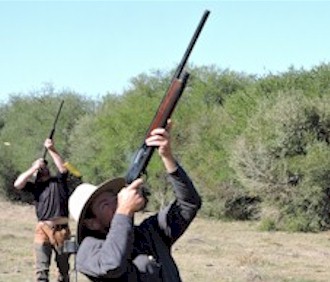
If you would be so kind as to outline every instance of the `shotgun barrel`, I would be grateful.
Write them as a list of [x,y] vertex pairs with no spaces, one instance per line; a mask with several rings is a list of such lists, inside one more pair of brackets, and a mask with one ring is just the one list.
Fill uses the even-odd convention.
[[[58,110],[54,121],[53,126],[49,135],[49,139],[53,139],[54,134],[56,129],[56,125],[60,114],[64,103],[64,100],[62,100],[60,104],[60,106]],[[48,151],[46,147],[44,150],[43,157],[43,159],[45,159]]]

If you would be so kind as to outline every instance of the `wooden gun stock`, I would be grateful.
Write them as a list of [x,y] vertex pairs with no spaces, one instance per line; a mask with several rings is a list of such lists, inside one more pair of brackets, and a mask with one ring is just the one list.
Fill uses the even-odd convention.
[[[183,78],[179,80],[175,79],[172,83],[170,89],[168,93],[164,98],[147,132],[145,139],[150,136],[151,131],[156,128],[165,127],[168,119],[170,118],[173,111],[176,105],[184,90],[187,81],[189,77],[189,73],[184,72]],[[127,174],[125,178],[128,185],[144,173],[154,151],[155,147],[151,147],[146,145],[145,140],[142,145],[135,155]]]

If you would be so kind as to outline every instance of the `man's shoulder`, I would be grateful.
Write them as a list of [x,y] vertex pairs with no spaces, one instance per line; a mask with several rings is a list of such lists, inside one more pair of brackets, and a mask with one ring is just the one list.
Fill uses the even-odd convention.
[[36,184],[35,183],[31,181],[27,181],[23,189],[26,191],[30,192],[34,190],[36,188]]
[[157,216],[158,218],[158,213],[150,215],[145,215],[145,218],[142,220],[141,220],[140,224],[134,226],[134,227],[137,231],[141,231],[142,229],[142,233],[145,230],[151,231],[155,229],[154,228],[158,226],[158,221]]

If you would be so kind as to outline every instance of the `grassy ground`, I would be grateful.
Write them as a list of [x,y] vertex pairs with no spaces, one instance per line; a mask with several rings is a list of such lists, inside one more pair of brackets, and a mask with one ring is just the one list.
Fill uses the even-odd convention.
[[[180,269],[183,281],[188,282],[203,282],[207,281],[218,282],[250,282],[254,281],[285,282],[291,281],[296,282],[330,281],[330,232],[326,232],[314,234],[273,232],[260,232],[257,227],[257,223],[239,222],[230,223],[197,218],[184,235],[174,246],[173,252]],[[0,220],[1,224],[0,235],[0,282],[33,282],[33,265],[32,244],[35,221],[34,210],[32,206],[15,205],[0,201]],[[78,281],[84,282],[89,280],[78,274]],[[54,269],[52,269],[51,281],[54,281]],[[73,272],[72,281],[76,279]],[[74,234],[74,227],[72,223],[71,227]],[[73,256],[71,262],[73,266]]]

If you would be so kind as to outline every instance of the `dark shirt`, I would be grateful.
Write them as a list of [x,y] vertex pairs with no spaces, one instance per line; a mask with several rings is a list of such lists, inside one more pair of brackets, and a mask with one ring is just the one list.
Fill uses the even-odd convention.
[[93,281],[150,281],[155,282],[160,281],[173,282],[177,282],[181,281],[178,269],[174,260],[171,254],[171,247],[174,243],[185,231],[196,215],[198,210],[201,206],[201,200],[191,181],[183,169],[179,165],[178,170],[168,176],[174,188],[176,199],[165,208],[161,210],[156,214],[146,219],[138,226],[134,226],[132,218],[120,214],[116,214],[113,219],[109,232],[104,239],[90,237],[86,237],[82,242],[79,247],[76,260],[78,271],[82,272]]
[[27,183],[24,189],[32,193],[34,197],[35,206],[36,210],[36,214],[38,221],[48,220],[55,217],[68,217],[69,213],[68,208],[68,199],[69,195],[68,191],[67,180],[68,173],[58,173],[56,177],[52,177],[48,180],[44,182],[38,182],[34,183],[28,182]]

